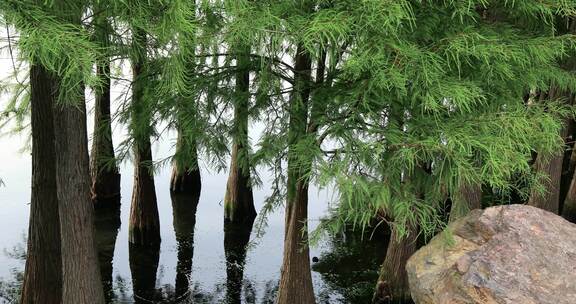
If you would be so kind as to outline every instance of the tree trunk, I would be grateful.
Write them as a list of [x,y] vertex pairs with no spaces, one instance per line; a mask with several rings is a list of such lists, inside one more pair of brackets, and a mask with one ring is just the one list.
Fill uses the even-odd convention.
[[159,293],[156,289],[157,271],[159,263],[160,251],[160,243],[145,245],[140,245],[129,243],[129,259],[133,290],[134,300],[136,304],[143,304],[158,303],[162,301]]
[[306,137],[311,79],[311,62],[310,55],[299,45],[295,59],[295,88],[290,100],[290,115],[288,141],[289,145],[288,158],[288,172],[284,251],[283,262],[277,300],[277,304],[290,304],[295,303],[306,304],[315,303],[310,267],[307,227],[308,181],[307,177],[311,164],[311,159],[301,159],[306,156],[300,155],[294,146],[303,143]]
[[30,73],[31,101],[32,151],[32,187],[26,263],[22,288],[21,304],[43,303],[50,304],[60,304],[62,295],[62,270],[60,228],[58,205],[56,175],[56,158],[54,142],[53,115],[53,107],[55,103],[55,91],[58,84],[46,69],[36,64],[32,64]]
[[243,287],[244,269],[246,256],[247,246],[249,242],[254,220],[253,218],[251,222],[240,222],[242,223],[224,221],[224,247],[226,259],[227,287],[226,296],[227,304],[242,304],[242,293]]
[[461,186],[459,192],[453,195],[449,221],[452,222],[468,214],[471,210],[478,209],[482,209],[482,189],[481,185],[477,184],[471,185],[467,184]]
[[249,60],[248,55],[251,49],[247,48],[239,48],[244,54],[237,56],[237,63],[239,71],[236,75],[236,86],[234,110],[233,146],[231,158],[230,171],[226,191],[224,203],[225,215],[225,220],[233,222],[244,222],[248,223],[252,222],[256,216],[256,210],[254,206],[250,175],[250,163],[248,129],[250,92],[249,91],[249,69],[248,71]]
[[[559,210],[560,184],[561,180],[563,157],[564,153],[559,151],[559,152],[552,156],[547,158],[539,156],[537,156],[534,166],[534,170],[539,173],[544,175],[546,179],[542,181],[546,191],[543,195],[533,191],[527,204],[536,207],[558,214]],[[565,134],[564,130],[561,134]]]
[[175,289],[175,294],[177,301],[186,303],[192,299],[190,289],[190,277],[192,273],[192,265],[194,249],[194,232],[196,220],[196,213],[199,200],[199,196],[193,195],[184,195],[172,194],[173,219],[173,223],[176,236],[177,246],[177,259]]
[[[176,194],[183,194],[199,196],[201,191],[201,173],[198,165],[197,148],[196,140],[186,139],[179,130],[176,148],[176,158],[174,162],[170,185],[170,192]],[[181,158],[192,158],[190,159],[186,159],[187,166]]]
[[113,261],[116,241],[121,224],[120,213],[120,202],[115,203],[111,203],[109,208],[100,208],[95,210],[95,221],[96,241],[98,252],[98,257],[100,266],[100,270],[106,303],[113,303],[114,299],[113,280]]
[[56,148],[56,174],[58,194],[62,244],[61,250],[63,269],[63,304],[99,304],[104,303],[104,296],[102,287],[94,236],[93,206],[90,197],[90,179],[85,104],[83,97],[84,88],[80,87],[77,92],[81,99],[78,104],[60,104],[55,107],[54,124]]
[[381,267],[379,276],[372,302],[374,304],[381,304],[388,303],[410,299],[410,296],[407,273],[405,268],[408,258],[416,251],[417,245],[417,230],[413,227],[408,227],[408,235],[400,238],[395,228],[392,229],[391,238],[389,242],[385,259]]
[[284,245],[284,255],[277,301],[278,304],[298,303],[305,304],[315,303],[315,298],[312,284],[307,228],[307,217],[308,187],[299,183],[297,193],[293,199],[287,203],[286,218],[286,231]]
[[154,181],[149,165],[152,161],[150,142],[145,143],[140,143],[135,149],[135,167],[133,191],[131,205],[129,225],[129,239],[130,243],[141,245],[159,244],[161,240],[160,235],[160,227]]
[[576,170],[572,177],[569,189],[565,199],[564,204],[562,210],[562,216],[567,220],[571,222],[576,223]]
[[[112,139],[112,133],[110,108],[111,96],[110,63],[108,59],[101,59],[96,64],[96,70],[97,76],[101,81],[102,87],[95,89],[94,131],[91,155],[91,171],[92,181],[91,190],[92,200],[97,208],[120,202],[117,198],[120,198],[120,177],[119,170],[116,164]],[[97,39],[98,39],[104,48],[108,45],[107,31],[109,27],[106,20],[106,17],[101,14],[95,17]]]
[[134,244],[147,246],[160,243],[160,229],[159,218],[152,165],[152,155],[150,137],[152,132],[151,121],[151,111],[148,100],[145,100],[144,92],[145,86],[144,64],[145,53],[146,35],[143,31],[136,29],[133,32],[133,41],[136,55],[132,58],[133,79],[134,78],[132,97],[132,118],[134,142],[134,178],[129,225],[129,241]]
[[[546,191],[543,195],[534,191],[531,194],[527,204],[536,207],[558,214],[560,209],[560,196],[561,180],[565,147],[563,146],[562,150],[548,157],[542,157],[538,154],[532,169],[537,173],[541,174],[546,178],[542,181]],[[548,99],[555,99],[561,94],[555,86],[552,86],[548,92],[540,95],[540,101],[541,103]],[[564,126],[560,131],[560,135],[563,139],[567,137],[570,122],[566,121]]]

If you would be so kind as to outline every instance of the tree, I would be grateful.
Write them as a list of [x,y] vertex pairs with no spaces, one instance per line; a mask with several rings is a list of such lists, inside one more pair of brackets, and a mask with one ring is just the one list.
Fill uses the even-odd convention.
[[[60,224],[62,269],[62,303],[104,303],[94,239],[93,217],[89,189],[89,172],[84,95],[84,84],[93,85],[90,73],[96,49],[79,23],[85,3],[80,2],[72,4],[61,1],[55,1],[48,3],[32,1],[3,1],[0,7],[0,12],[21,34],[18,45],[22,58],[35,64],[36,68],[45,69],[49,73],[39,77],[48,82],[41,84],[46,87],[47,109],[53,107],[52,124],[43,126],[53,130],[54,140],[53,156],[47,158],[55,160],[54,172]],[[37,148],[52,150],[51,145]]]
[[56,159],[54,141],[53,116],[53,109],[56,99],[54,92],[57,86],[56,76],[39,64],[33,64],[30,70],[32,142],[32,195],[31,199],[26,264],[22,289],[21,303],[45,303],[56,304],[61,303],[62,295],[62,265],[60,233],[60,227],[56,181]]
[[[339,193],[339,219],[328,225],[328,229],[339,229],[348,223],[360,228],[368,226],[377,215],[383,222],[390,221],[399,239],[415,239],[414,230],[417,226],[420,235],[429,236],[437,232],[444,224],[439,213],[449,193],[458,205],[461,188],[478,185],[505,193],[520,192],[525,198],[531,190],[524,185],[538,184],[530,166],[531,153],[536,150],[544,157],[562,146],[563,142],[559,136],[563,119],[569,115],[569,108],[552,96],[546,96],[546,104],[525,105],[524,96],[532,90],[549,92],[552,82],[563,91],[574,87],[574,75],[560,68],[559,62],[572,48],[570,35],[553,35],[556,26],[546,20],[554,20],[557,13],[574,14],[574,5],[559,0],[545,5],[536,1],[524,1],[508,5],[497,1],[479,1],[431,3],[400,1],[385,6],[377,1],[368,1],[358,6],[351,3],[334,6],[347,14],[347,27],[354,39],[337,79],[337,83],[345,83],[337,97],[344,105],[333,113],[327,113],[329,119],[338,121],[326,128],[333,145],[322,149],[327,159],[319,168],[324,186],[334,182]],[[406,282],[386,273],[390,268],[404,272],[405,253],[414,242],[393,242],[398,250],[388,249],[380,281],[388,281],[391,300],[397,290],[407,290]],[[357,102],[345,104],[350,98]]]
[[[85,104],[82,98],[79,104],[60,104],[56,106],[54,120],[56,150],[56,174],[62,237],[63,277],[63,303],[104,303],[104,298],[97,258],[94,235],[93,209],[90,198],[89,167]],[[83,87],[79,88],[83,93]]]
[[449,218],[450,222],[454,221],[466,215],[471,211],[475,209],[482,209],[482,189],[481,185],[475,184],[469,184],[464,182],[452,196],[452,201]]
[[160,243],[160,228],[153,172],[152,155],[150,139],[152,132],[151,112],[149,96],[146,95],[146,82],[147,78],[146,61],[147,35],[144,30],[137,28],[132,28],[132,38],[134,51],[132,61],[133,82],[131,107],[132,111],[132,136],[134,140],[134,162],[135,168],[129,228],[130,242],[137,245],[152,245]]
[[[201,189],[201,174],[198,165],[197,141],[184,133],[187,132],[179,128],[176,146],[176,151],[171,178],[170,187],[171,192],[176,193],[182,193],[191,194],[200,193]],[[184,163],[189,163],[193,165],[188,166]],[[188,156],[183,156],[184,153]]]
[[290,99],[290,112],[289,135],[288,178],[287,187],[284,254],[277,303],[315,303],[310,268],[307,226],[306,226],[308,207],[308,179],[306,170],[307,164],[302,165],[299,161],[300,157],[294,147],[306,138],[311,77],[310,73],[312,62],[309,54],[301,45],[296,50],[294,79],[295,87]]
[[[112,203],[119,203],[120,189],[120,174],[115,159],[114,148],[112,138],[111,113],[110,109],[111,97],[110,59],[106,54],[103,58],[99,58],[96,63],[96,75],[100,80],[100,86],[94,88],[95,98],[94,121],[94,132],[91,155],[91,170],[92,182],[91,187],[92,199],[97,208],[109,205]],[[106,15],[107,11],[107,7],[96,6],[94,10],[100,12],[94,16],[94,23],[95,39],[99,44],[102,49],[107,50],[110,48],[110,41],[109,36],[112,30]]]
[[232,130],[233,145],[229,173],[224,202],[225,214],[225,221],[253,223],[256,213],[254,205],[250,173],[251,170],[248,131],[249,112],[250,104],[250,72],[249,68],[250,60],[249,56],[250,52],[250,48],[244,47],[239,47],[236,58],[237,68],[238,71],[235,78],[234,115],[233,132]]

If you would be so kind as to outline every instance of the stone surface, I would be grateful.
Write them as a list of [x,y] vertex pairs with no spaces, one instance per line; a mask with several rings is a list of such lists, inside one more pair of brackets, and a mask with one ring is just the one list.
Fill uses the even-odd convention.
[[576,226],[550,212],[524,205],[508,205],[473,211],[467,216],[449,225],[446,231],[438,235],[426,246],[417,251],[408,261],[407,268],[412,297],[417,304],[462,304],[466,303],[507,304],[576,304]]

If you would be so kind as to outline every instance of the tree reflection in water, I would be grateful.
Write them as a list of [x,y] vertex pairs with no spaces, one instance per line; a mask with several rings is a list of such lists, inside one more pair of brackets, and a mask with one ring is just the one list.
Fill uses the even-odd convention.
[[[194,251],[194,233],[199,196],[179,195],[172,197],[173,221],[177,244],[176,276],[174,285],[166,284],[160,286],[157,282],[162,281],[163,271],[159,268],[160,246],[147,247],[129,246],[129,259],[132,281],[120,275],[113,276],[113,257],[120,224],[119,209],[96,210],[95,224],[100,265],[107,303],[114,303],[205,304],[219,303],[232,304],[274,304],[279,281],[273,280],[256,284],[243,276],[247,253],[246,246],[249,242],[253,223],[243,225],[224,223],[224,248],[226,260],[226,278],[211,288],[207,288],[201,285],[201,280],[192,281],[192,263]],[[370,236],[349,232],[345,234],[329,236],[318,260],[313,265],[313,271],[320,274],[323,283],[317,288],[317,304],[329,303],[363,304],[370,302],[379,267],[386,251],[387,236],[378,233],[371,241]],[[18,303],[22,279],[23,262],[22,269],[14,269],[10,277],[0,281],[0,303]],[[24,236],[22,243],[4,253],[12,258],[24,261],[26,240]]]
[[[224,221],[224,247],[226,259],[226,272],[227,276],[226,289],[226,304],[241,304],[244,278],[244,271],[246,256],[247,246],[249,242],[254,220],[239,223],[228,221]],[[253,288],[244,288],[246,296],[246,303],[254,303],[255,299],[255,292]]]
[[114,299],[113,280],[113,260],[116,241],[121,224],[120,213],[120,198],[118,197],[112,202],[104,204],[101,204],[107,207],[99,208],[95,209],[95,237],[98,253],[98,257],[106,303],[112,303]]
[[318,262],[312,265],[313,271],[320,273],[326,285],[325,289],[320,291],[320,303],[331,303],[326,298],[330,295],[341,295],[343,299],[340,303],[371,303],[372,296],[380,265],[385,256],[388,236],[384,235],[380,232],[376,232],[372,239],[370,234],[363,234],[356,232],[346,232],[339,235],[333,235],[328,238],[328,249],[318,258]]
[[196,215],[199,199],[199,195],[172,194],[173,218],[173,222],[177,245],[177,271],[175,283],[175,302],[185,302],[191,300],[191,295],[190,286],[192,271],[192,265],[194,249],[194,232],[196,220]]

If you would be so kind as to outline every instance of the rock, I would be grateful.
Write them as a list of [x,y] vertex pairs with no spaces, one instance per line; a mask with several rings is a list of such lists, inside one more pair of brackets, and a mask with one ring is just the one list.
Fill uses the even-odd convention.
[[415,253],[409,260],[406,267],[408,274],[411,293],[416,304],[467,304],[471,303],[496,304],[576,304],[576,226],[554,214],[537,208],[523,205],[508,205],[473,211],[467,216],[449,225],[446,231],[438,235],[427,245]]

